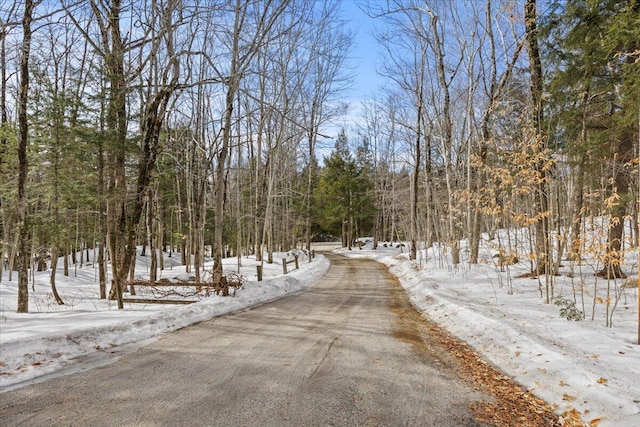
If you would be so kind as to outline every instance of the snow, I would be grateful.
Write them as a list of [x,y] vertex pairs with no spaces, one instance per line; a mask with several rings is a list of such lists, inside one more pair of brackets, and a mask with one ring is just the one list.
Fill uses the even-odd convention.
[[[599,302],[604,298],[605,279],[596,279],[594,274],[581,273],[587,285],[585,308],[586,320],[570,321],[560,316],[558,306],[546,303],[539,290],[537,279],[516,277],[529,271],[528,261],[501,268],[486,246],[482,262],[476,265],[461,264],[455,269],[450,262],[450,256],[435,248],[421,249],[417,260],[409,261],[407,248],[390,245],[373,250],[368,242],[362,249],[340,250],[346,256],[374,259],[387,265],[407,291],[414,305],[429,318],[472,346],[480,355],[521,385],[557,408],[559,414],[579,411],[584,422],[601,426],[640,426],[640,347],[637,342],[638,321],[637,288],[624,288],[620,279],[615,285],[620,298],[612,317],[613,327],[605,327],[605,305]],[[555,287],[556,294],[572,301],[576,279],[558,275]],[[594,305],[593,290],[603,295]],[[592,306],[594,317],[591,321]]]
[[[65,277],[61,266],[56,277],[57,289],[66,305],[56,305],[51,292],[48,272],[35,273],[35,292],[30,288],[29,314],[17,314],[17,273],[10,282],[6,271],[0,284],[0,392],[65,373],[89,369],[112,361],[122,353],[149,343],[165,334],[198,322],[235,311],[247,309],[277,298],[297,292],[317,282],[329,269],[329,261],[320,255],[311,261],[299,250],[300,269],[295,271],[292,263],[288,268],[289,273],[283,276],[281,259],[288,255],[288,259],[294,259],[291,253],[274,254],[274,264],[265,263],[263,269],[263,281],[257,282],[255,257],[242,257],[239,272],[247,282],[231,297],[195,295],[188,299],[199,299],[197,303],[187,305],[126,303],[124,310],[118,310],[116,301],[100,300],[96,268],[91,264],[71,270],[69,277]],[[176,281],[188,279],[192,274],[186,272],[184,266],[178,266],[175,258],[165,258],[165,268],[162,272],[162,278]],[[136,287],[137,296],[171,300],[175,295],[163,295],[167,292],[164,287],[151,289]],[[238,273],[238,259],[224,259],[223,267],[227,274]],[[138,256],[136,272],[148,277],[147,258]],[[194,292],[191,288],[183,287],[181,293]],[[211,262],[204,267],[211,269]]]
[[[434,248],[422,249],[417,261],[409,261],[406,247],[390,245],[373,250],[371,239],[362,239],[363,248],[335,250],[347,256],[374,259],[387,265],[405,287],[415,306],[431,319],[474,347],[481,355],[527,389],[557,407],[558,414],[576,409],[586,422],[601,420],[600,426],[640,426],[640,347],[637,343],[637,289],[621,287],[622,283],[614,283],[619,301],[611,319],[614,327],[605,326],[605,305],[600,303],[605,282],[596,283],[595,275],[582,271],[580,284],[586,284],[585,321],[569,321],[560,316],[558,306],[544,303],[536,279],[516,277],[528,269],[528,261],[500,268],[489,247],[484,247],[479,265],[460,264],[456,269],[451,265],[449,255]],[[5,271],[0,287],[0,392],[58,375],[109,363],[122,354],[185,326],[227,313],[248,308],[302,290],[320,280],[329,267],[327,259],[320,254],[311,262],[300,252],[300,268],[283,275],[280,259],[287,254],[276,254],[274,264],[264,264],[264,282],[256,282],[256,260],[251,257],[242,257],[239,273],[248,281],[231,297],[195,295],[199,303],[187,305],[125,304],[125,310],[118,310],[114,301],[98,299],[97,271],[93,265],[72,267],[68,278],[59,269],[57,277],[58,290],[66,304],[59,307],[52,298],[47,272],[35,273],[35,292],[30,291],[30,314],[16,314],[16,276],[10,282]],[[175,280],[192,275],[173,258],[166,258],[162,278]],[[572,300],[577,279],[558,275],[554,293]],[[136,273],[143,277],[148,274],[147,257],[138,257]],[[238,258],[225,260],[225,272],[237,270]],[[159,295],[157,288],[150,297],[176,298],[171,295]],[[582,310],[582,301],[576,305]]]

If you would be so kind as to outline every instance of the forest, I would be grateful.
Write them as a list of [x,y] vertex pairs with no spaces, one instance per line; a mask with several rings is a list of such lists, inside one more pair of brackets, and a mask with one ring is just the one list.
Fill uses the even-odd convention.
[[51,291],[56,298],[56,271],[59,258],[67,269],[91,251],[97,251],[100,297],[120,300],[140,245],[151,261],[150,281],[163,266],[162,250],[180,258],[199,282],[205,259],[213,258],[212,281],[223,280],[222,258],[252,254],[264,262],[273,262],[272,253],[297,247],[308,250],[314,240],[339,240],[349,249],[366,236],[377,242],[406,242],[411,260],[424,248],[443,246],[452,266],[483,262],[478,251],[502,229],[523,230],[531,249],[524,254],[510,238],[492,248],[501,263],[528,260],[532,276],[542,278],[548,303],[560,263],[580,263],[585,257],[596,261],[601,277],[622,278],[633,271],[623,260],[639,247],[638,208],[640,129],[640,0],[413,0],[359,1],[356,6],[377,24],[375,37],[382,64],[377,71],[385,84],[354,106],[346,96],[356,84],[350,60],[354,55],[354,26],[343,9],[347,0],[68,0],[0,0],[0,171],[1,244],[4,261],[0,267],[18,276],[18,312],[28,312],[29,271],[50,269]]

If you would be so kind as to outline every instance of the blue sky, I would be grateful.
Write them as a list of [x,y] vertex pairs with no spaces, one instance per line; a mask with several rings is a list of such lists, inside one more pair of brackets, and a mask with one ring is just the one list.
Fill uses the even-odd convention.
[[380,57],[377,43],[373,36],[375,25],[380,25],[381,21],[369,17],[358,7],[358,3],[363,3],[353,0],[342,0],[341,3],[344,18],[349,21],[355,34],[354,45],[352,51],[352,64],[355,68],[355,76],[354,87],[352,96],[356,98],[368,96],[377,92],[381,79],[376,72],[377,67],[380,62]]
[[[378,44],[373,35],[375,26],[382,24],[382,20],[376,20],[368,16],[357,6],[364,2],[360,0],[340,0],[341,17],[346,21],[349,28],[354,34],[354,42],[351,50],[349,64],[352,69],[354,80],[350,90],[345,95],[343,100],[351,105],[350,112],[344,117],[334,120],[333,124],[326,126],[322,132],[334,138],[343,127],[347,132],[347,136],[355,142],[356,134],[356,127],[362,116],[361,109],[362,101],[373,96],[378,91],[384,79],[376,73],[380,60]],[[329,150],[333,148],[333,139],[319,142],[320,150]]]

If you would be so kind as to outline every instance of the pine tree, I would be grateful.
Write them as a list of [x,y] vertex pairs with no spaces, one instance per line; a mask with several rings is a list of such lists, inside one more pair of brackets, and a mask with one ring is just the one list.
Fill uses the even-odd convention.
[[344,128],[339,134],[332,153],[324,159],[324,167],[321,172],[320,180],[316,196],[319,209],[320,223],[325,230],[334,235],[340,235],[343,247],[351,248],[356,232],[363,231],[362,227],[366,225],[370,227],[375,216],[375,211],[371,194],[372,184],[367,166],[358,164],[351,154]]
[[[629,189],[631,178],[629,168],[633,155],[634,141],[638,140],[638,112],[640,108],[640,101],[637,96],[640,84],[640,0],[619,1],[603,0],[588,2],[571,0],[557,4],[546,25],[549,55],[554,67],[550,87],[559,129],[556,133],[569,142],[567,148],[578,159],[578,163],[609,164],[608,210],[610,215],[610,226],[607,251],[602,258],[605,266],[599,273],[607,277],[624,277],[621,267],[624,217],[631,200]],[[579,222],[574,219],[574,229],[579,226]],[[574,241],[579,238],[574,230]]]

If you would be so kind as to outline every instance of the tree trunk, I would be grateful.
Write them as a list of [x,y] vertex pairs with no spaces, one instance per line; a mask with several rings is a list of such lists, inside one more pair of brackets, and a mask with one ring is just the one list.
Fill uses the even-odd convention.
[[70,244],[68,236],[69,230],[69,226],[68,211],[65,217],[65,226],[63,230],[63,274],[65,277],[69,277],[69,262]]
[[154,195],[155,200],[154,202],[155,212],[157,219],[157,240],[156,238],[157,245],[156,249],[158,253],[159,268],[161,271],[165,269],[164,260],[164,210],[162,205],[161,205],[158,193],[158,189],[155,190]]
[[[7,31],[4,27],[0,29],[0,106],[0,129],[4,130],[4,129],[8,124],[7,103],[7,78],[6,55],[6,36]],[[8,141],[4,131],[0,137],[0,172],[4,163]],[[2,202],[0,199],[0,206],[2,206]],[[3,245],[3,252],[6,249]]]
[[448,239],[450,243],[452,262],[455,266],[460,263],[458,228],[455,211],[456,211],[454,199],[454,181],[453,148],[453,129],[450,88],[451,82],[447,77],[447,66],[445,62],[444,41],[440,30],[438,27],[438,17],[430,11],[429,13],[431,18],[430,22],[432,37],[433,35],[432,47],[434,51],[436,62],[436,71],[437,77],[442,93],[442,104],[441,121],[440,125],[443,133],[442,142],[442,150],[444,157],[444,163],[445,179],[448,195],[447,204],[448,210],[447,214],[448,220]]
[[[59,176],[59,150],[60,142],[59,127],[56,125],[55,134],[55,141],[53,165],[54,169],[53,198],[53,205],[54,229],[57,233],[60,225],[58,184]],[[56,284],[56,276],[58,260],[60,236],[56,235],[53,238],[53,242],[51,250],[51,263],[50,282],[52,293],[57,304],[60,305],[64,305],[64,303],[57,291]],[[43,258],[47,259],[44,255]]]
[[576,262],[580,262],[581,258],[581,251],[582,245],[581,234],[582,214],[584,194],[584,158],[578,159],[575,173],[574,192],[571,222],[572,220],[570,239],[570,247],[568,255],[569,259]]
[[[0,29],[0,122],[0,129],[3,130],[0,140],[0,173],[3,172],[3,166],[4,164],[8,141],[5,135],[4,129],[8,124],[8,118],[6,100],[7,91],[6,42],[6,28]],[[7,213],[7,209],[2,209],[2,243],[0,251],[0,282],[2,281],[2,271],[8,269],[9,263],[9,230],[11,219]],[[0,196],[0,209],[5,205],[5,200]]]
[[414,168],[411,184],[412,188],[411,195],[410,231],[410,248],[409,259],[413,260],[417,259],[417,236],[418,206],[419,178],[421,167],[421,152],[423,105],[423,97],[422,80],[424,77],[425,57],[424,52],[421,58],[421,63],[419,84],[417,96],[417,113],[416,134]]
[[99,285],[100,299],[107,299],[106,286],[107,286],[105,250],[105,243],[107,240],[107,222],[104,220],[107,213],[106,205],[104,199],[106,194],[105,189],[105,162],[104,143],[103,138],[98,138],[98,191],[100,199],[98,206],[98,254],[97,259],[98,267]]
[[19,169],[17,203],[17,225],[16,232],[19,237],[18,260],[18,292],[17,313],[28,313],[28,271],[30,259],[30,237],[31,233],[27,218],[27,199],[26,188],[28,176],[28,161],[27,157],[28,137],[28,128],[27,105],[29,93],[29,60],[31,44],[31,25],[33,18],[34,2],[30,0],[25,0],[24,13],[22,21],[23,37],[20,59],[20,85],[18,101],[18,120],[19,130],[18,153]]
[[[235,95],[238,85],[236,78],[231,78],[227,88],[224,121],[224,129],[221,144],[218,150],[215,179],[214,206],[214,250],[213,283],[221,283],[223,274],[222,264],[223,254],[223,245],[224,215],[227,181],[226,166],[230,143]],[[236,37],[234,37],[234,50],[237,46],[239,34],[236,33]],[[231,75],[235,75],[235,56],[234,58]]]
[[309,125],[310,127],[307,132],[308,154],[308,164],[306,188],[305,225],[305,247],[307,251],[311,250],[312,233],[313,201],[314,179],[316,171],[315,148],[318,136],[315,128],[316,118],[316,103],[313,101],[309,121]]
[[[532,105],[532,126],[534,133],[534,152],[542,154],[546,149],[546,138],[543,127],[544,120],[543,111],[543,82],[542,69],[538,41],[537,18],[537,0],[527,0],[525,4],[525,17],[526,39],[528,43],[530,78],[530,89]],[[550,254],[549,225],[548,212],[549,208],[548,193],[548,181],[546,169],[546,159],[541,155],[536,164],[537,179],[536,183],[534,212],[538,218],[535,224],[536,273],[545,275],[547,286],[546,300],[550,303],[549,282],[551,273],[550,269],[551,263]]]
[[51,289],[55,300],[58,305],[64,305],[64,303],[57,291],[56,282],[56,275],[58,259],[58,248],[56,244],[54,244],[51,251],[51,262],[50,281]]
[[632,129],[628,129],[623,131],[615,151],[613,159],[614,169],[613,175],[614,187],[611,191],[619,196],[619,201],[612,206],[608,237],[607,253],[606,254],[603,268],[598,273],[599,276],[610,278],[626,278],[627,276],[622,270],[621,266],[623,262],[623,241],[626,210],[629,197],[630,176],[627,172],[625,165],[631,162],[633,150],[634,138]]
[[125,167],[126,159],[126,130],[127,126],[126,91],[126,81],[124,73],[124,44],[120,31],[121,0],[113,0],[108,8],[107,22],[102,22],[102,18],[97,5],[92,2],[92,7],[95,12],[95,18],[101,21],[101,31],[105,53],[105,65],[109,83],[109,89],[106,119],[109,139],[111,143],[109,147],[109,171],[107,213],[109,243],[112,271],[112,279],[109,297],[117,300],[119,310],[124,308],[122,300],[122,283],[128,271],[126,267],[125,235],[126,229],[126,205],[125,201],[127,192]]
[[151,190],[147,199],[146,222],[146,230],[148,238],[147,242],[148,242],[150,262],[149,277],[149,282],[154,283],[157,279],[157,261],[156,238],[154,238],[155,229],[154,226],[154,205],[155,199],[154,195],[155,191]]
[[213,279],[214,283],[221,283],[223,274],[222,262],[223,254],[223,241],[224,213],[226,197],[227,180],[226,167],[231,139],[231,130],[233,122],[233,116],[236,93],[239,87],[242,71],[239,62],[240,50],[240,38],[243,24],[246,17],[246,9],[242,9],[240,2],[236,1],[234,17],[234,24],[232,38],[231,62],[229,75],[226,79],[225,111],[223,118],[223,126],[222,139],[218,148],[214,187],[214,234]]

